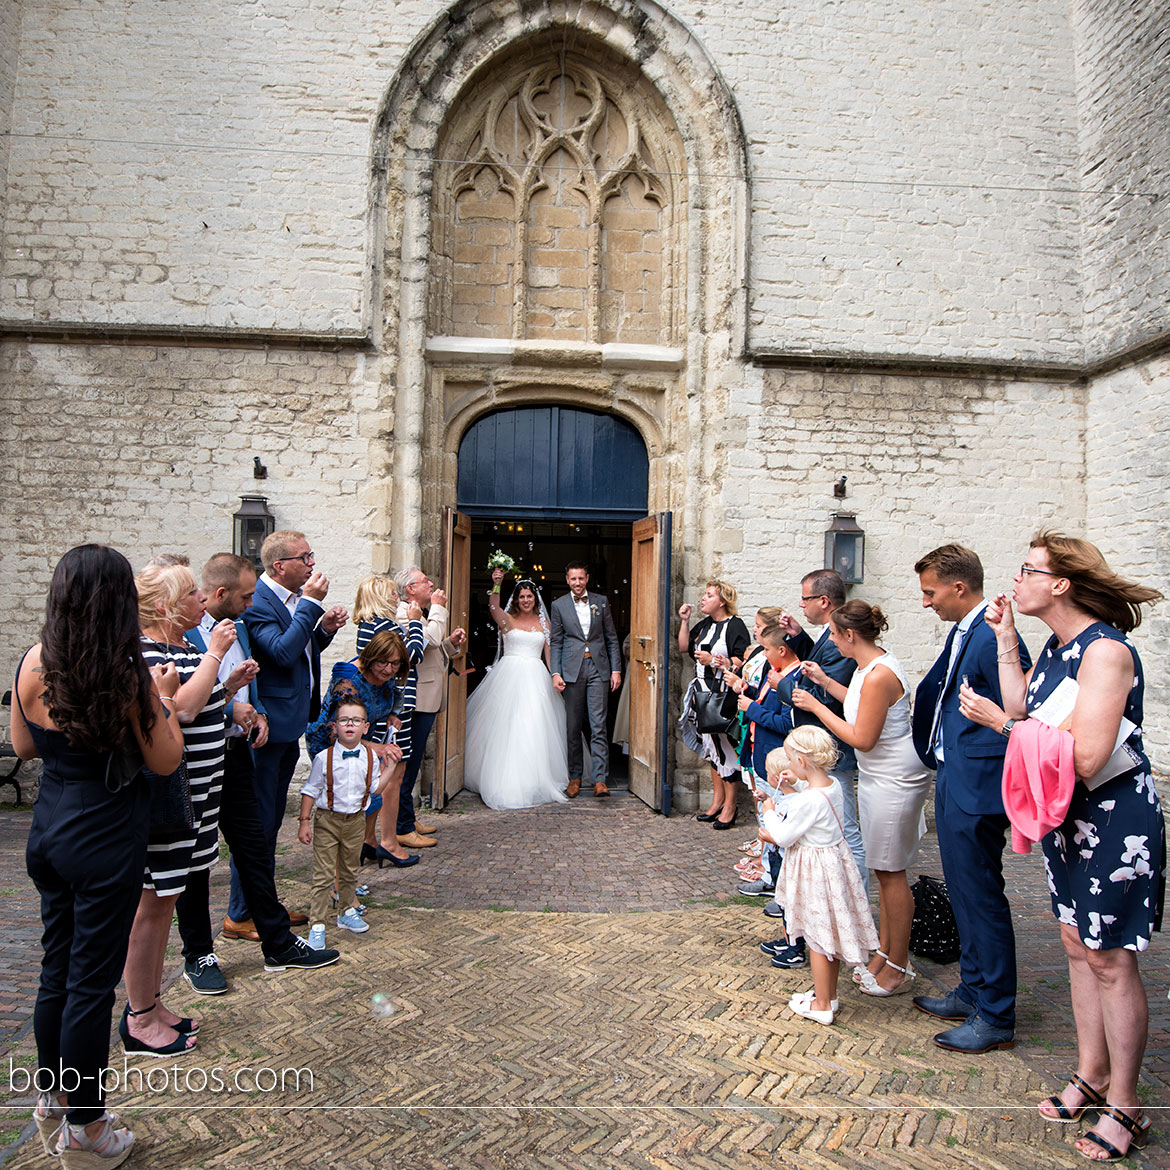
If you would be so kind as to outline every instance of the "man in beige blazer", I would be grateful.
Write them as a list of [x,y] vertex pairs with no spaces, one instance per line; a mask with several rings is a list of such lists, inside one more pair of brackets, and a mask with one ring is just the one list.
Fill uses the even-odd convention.
[[450,660],[463,654],[467,633],[460,627],[448,634],[449,613],[446,607],[447,597],[443,590],[435,588],[433,583],[419,567],[413,566],[397,574],[394,580],[400,597],[396,620],[405,629],[408,604],[415,601],[424,609],[424,657],[417,667],[416,707],[411,722],[410,755],[401,785],[397,832],[403,844],[410,845],[416,832],[414,809],[414,789],[431,731],[444,700],[447,669]]

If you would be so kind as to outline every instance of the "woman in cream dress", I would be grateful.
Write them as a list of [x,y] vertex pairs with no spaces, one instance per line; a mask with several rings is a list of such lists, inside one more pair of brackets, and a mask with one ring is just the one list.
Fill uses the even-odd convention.
[[863,992],[880,997],[909,991],[915,975],[909,964],[909,940],[914,904],[905,871],[915,858],[925,827],[923,809],[931,778],[915,752],[911,737],[909,684],[897,659],[876,643],[888,624],[879,607],[852,600],[830,614],[830,637],[843,656],[854,659],[858,666],[848,687],[828,678],[817,664],[806,662],[800,667],[807,678],[843,702],[844,718],[836,716],[804,689],[794,688],[793,704],[814,714],[831,733],[856,748],[859,766],[859,816],[868,864],[878,877],[880,897],[880,947],[867,967],[855,975]]

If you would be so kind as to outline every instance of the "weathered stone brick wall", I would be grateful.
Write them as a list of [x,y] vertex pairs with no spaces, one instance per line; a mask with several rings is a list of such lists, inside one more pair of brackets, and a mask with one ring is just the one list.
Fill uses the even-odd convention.
[[1165,356],[1102,377],[1089,386],[1086,435],[1086,470],[1090,493],[1084,534],[1097,543],[1116,571],[1164,592],[1169,599],[1154,607],[1132,637],[1143,659],[1146,686],[1145,740],[1157,767],[1170,768],[1170,690],[1165,663],[1170,639],[1170,520],[1167,515],[1167,436],[1170,432],[1170,357]]
[[[18,0],[12,0],[0,6],[0,194],[5,190],[8,167],[9,147],[9,132],[11,128],[12,106],[19,56],[21,4]],[[0,242],[2,242],[3,224],[3,215],[0,213]]]
[[[724,571],[737,585],[748,608],[779,603],[798,615],[799,576],[823,564],[824,533],[835,510],[852,511],[866,534],[864,583],[849,594],[879,604],[891,620],[888,644],[915,678],[931,664],[947,632],[934,614],[923,609],[912,565],[924,552],[953,540],[975,548],[985,565],[988,595],[1012,588],[1011,578],[1037,525],[1050,523],[1080,531],[1086,514],[1083,483],[1084,389],[1072,384],[924,377],[829,374],[767,370],[755,373],[731,400],[721,457],[726,541],[738,547],[724,558]],[[847,476],[847,498],[835,500],[831,488],[840,475]]]
[[[1076,187],[1074,68],[1067,6],[1052,0],[1016,5],[944,0],[911,11],[890,2],[684,3],[670,7],[692,29],[734,90],[750,144],[753,173],[751,327],[753,343],[799,352],[863,352],[1067,360],[1079,356],[1078,199],[1057,189]],[[293,3],[225,4],[204,0],[159,9],[148,2],[55,4],[26,2],[14,123],[43,137],[12,144],[0,302],[6,317],[341,330],[361,329],[367,311],[369,146],[372,119],[408,44],[445,6],[432,0],[396,3],[389,11],[362,0],[315,8]]]
[[[375,363],[360,355],[221,349],[6,344],[0,350],[0,498],[5,499],[6,531],[0,546],[0,576],[9,582],[0,629],[0,669],[9,678],[19,653],[37,637],[51,570],[64,550],[83,541],[110,543],[125,553],[136,567],[158,551],[184,551],[197,569],[212,553],[231,549],[233,516],[243,492],[267,494],[278,527],[304,529],[331,584],[330,600],[351,607],[356,582],[374,567],[386,568],[380,538],[386,504],[387,435],[392,419],[379,404]],[[253,455],[268,468],[267,480],[253,479]]]
[[752,181],[750,328],[753,345],[800,353],[845,352],[1075,361],[1080,357],[1079,211],[1073,42],[1065,0],[1007,4],[949,0],[913,5],[884,0],[752,4],[682,0],[670,6],[698,35],[737,97],[751,151]]
[[1083,199],[1084,272],[1087,349],[1090,358],[1099,358],[1170,330],[1170,131],[1170,15],[1161,0],[1078,0],[1073,6],[1077,39],[1078,93],[1081,124],[1081,180],[1086,192]]

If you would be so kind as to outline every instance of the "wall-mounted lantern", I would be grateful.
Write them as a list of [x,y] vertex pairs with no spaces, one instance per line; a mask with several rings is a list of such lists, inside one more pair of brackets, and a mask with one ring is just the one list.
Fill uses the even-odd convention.
[[268,508],[267,497],[260,495],[243,495],[241,499],[241,505],[233,517],[233,552],[248,559],[253,563],[258,575],[264,572],[259,552],[264,541],[275,529],[275,518]]
[[865,534],[857,523],[855,513],[838,512],[833,514],[831,523],[825,534],[825,568],[836,570],[847,585],[863,583]]

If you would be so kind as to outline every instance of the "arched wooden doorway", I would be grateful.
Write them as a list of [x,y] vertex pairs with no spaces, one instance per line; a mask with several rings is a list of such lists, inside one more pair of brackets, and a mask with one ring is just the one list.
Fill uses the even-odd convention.
[[[567,559],[584,559],[602,570],[589,584],[606,592],[630,637],[628,673],[630,711],[629,790],[652,807],[669,813],[671,801],[667,756],[670,513],[647,516],[649,461],[645,443],[635,427],[614,415],[559,405],[535,405],[485,413],[467,429],[458,447],[457,506],[446,514],[442,573],[451,586],[452,621],[474,630],[483,617],[475,603],[488,583],[485,552],[499,546],[552,597],[564,590],[563,565]],[[439,807],[462,786],[462,753],[467,677],[452,675],[439,740],[431,802]]]

